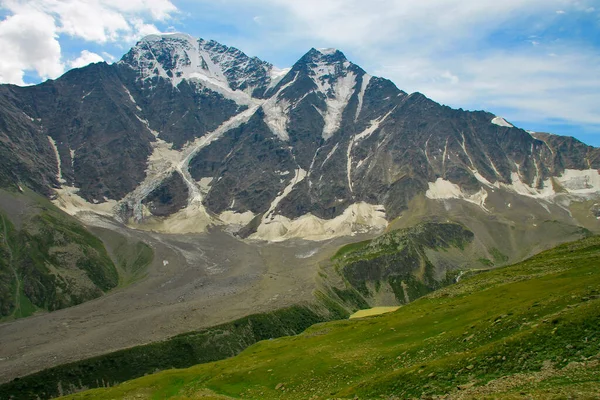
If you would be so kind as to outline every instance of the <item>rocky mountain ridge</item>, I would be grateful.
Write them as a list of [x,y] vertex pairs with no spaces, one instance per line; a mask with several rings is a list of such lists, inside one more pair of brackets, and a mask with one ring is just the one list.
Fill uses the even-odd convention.
[[[407,94],[386,79],[371,76],[336,49],[312,49],[288,70],[278,70],[269,63],[213,41],[195,39],[182,33],[146,36],[114,65],[101,63],[70,71],[59,79],[31,87],[2,86],[0,99],[3,103],[0,150],[7,155],[0,164],[2,185],[26,185],[49,195],[55,192],[55,203],[71,214],[89,211],[114,217],[134,227],[174,233],[201,232],[213,225],[222,225],[246,238],[280,240],[297,237],[317,240],[364,231],[379,231],[405,211],[416,195],[450,204],[455,201],[472,203],[486,212],[490,196],[503,194],[531,199],[543,207],[568,209],[570,202],[596,199],[600,192],[600,151],[571,138],[525,131],[488,112],[455,110],[438,104],[419,93]],[[33,145],[39,151],[27,152]]]

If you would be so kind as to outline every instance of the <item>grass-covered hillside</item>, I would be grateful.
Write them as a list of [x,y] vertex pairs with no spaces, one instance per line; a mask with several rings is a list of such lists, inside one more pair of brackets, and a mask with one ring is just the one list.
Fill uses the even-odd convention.
[[[460,262],[466,260],[469,256],[460,257],[451,261],[447,259],[449,254],[460,255],[474,239],[473,233],[460,224],[428,222],[386,233],[375,239],[346,245],[337,252],[332,259],[336,270],[350,287],[356,290],[366,299],[375,299],[385,292],[389,292],[397,303],[407,303],[432,291],[447,285],[455,279]],[[478,261],[470,264],[479,265]],[[445,257],[440,257],[442,253]]]
[[152,260],[152,250],[145,244],[123,242],[128,251],[122,249],[114,252],[114,261],[109,255],[103,242],[75,219],[61,211],[46,199],[26,189],[23,193],[0,190],[0,321],[30,316],[38,311],[51,311],[75,305],[99,296],[123,283],[124,270],[140,270]]
[[147,376],[108,389],[98,389],[69,396],[70,399],[116,399],[281,398],[289,399],[364,398],[426,398],[449,394],[449,398],[566,398],[571,395],[581,398],[597,398],[600,394],[600,237],[590,237],[540,254],[524,262],[475,275],[402,307],[397,312],[369,318],[316,324],[301,335],[259,342],[234,358],[181,370],[171,370]]
[[255,314],[217,326],[175,336],[166,340],[134,347],[88,359],[51,368],[0,385],[0,399],[8,399],[21,400],[54,398],[63,394],[77,392],[87,388],[109,386],[161,370],[175,368],[182,368],[232,357],[251,345],[263,340],[298,334],[314,324],[324,321],[343,318],[349,316],[336,313],[336,310],[327,310],[320,306],[297,305],[268,313]]

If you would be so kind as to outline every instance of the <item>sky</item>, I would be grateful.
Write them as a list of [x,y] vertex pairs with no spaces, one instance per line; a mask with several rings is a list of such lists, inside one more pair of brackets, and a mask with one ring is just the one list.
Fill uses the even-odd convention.
[[487,110],[525,129],[573,136],[588,144],[600,147],[600,0],[253,0],[0,0],[0,83],[31,84],[58,77],[68,70],[99,61],[115,62],[144,35],[162,32],[183,32],[238,48],[251,56],[256,56],[282,68],[290,66],[311,48],[334,47],[344,52],[347,58],[372,74],[390,79],[401,89],[410,93],[418,91],[440,103],[469,110]]

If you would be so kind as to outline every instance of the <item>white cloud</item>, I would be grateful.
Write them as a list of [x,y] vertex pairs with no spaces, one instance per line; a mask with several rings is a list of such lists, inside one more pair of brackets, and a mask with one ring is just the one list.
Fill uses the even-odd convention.
[[511,114],[506,116],[513,119],[535,121],[558,119],[565,121],[589,124],[600,124],[600,114],[597,107],[600,102],[600,77],[597,72],[600,68],[600,56],[591,52],[578,52],[568,48],[559,48],[556,54],[533,53],[529,51],[509,52],[497,50],[480,54],[464,55],[455,59],[447,58],[427,58],[407,59],[401,56],[390,60],[391,64],[382,67],[374,72],[379,75],[390,78],[406,91],[419,91],[437,101],[457,107],[497,109],[509,109]]
[[8,10],[9,16],[0,22],[0,50],[3,55],[0,65],[0,83],[10,83],[23,84],[23,77],[26,71],[35,71],[41,78],[56,77],[64,71],[64,66],[61,60],[60,36],[69,36],[73,38],[101,44],[111,42],[132,42],[147,34],[159,32],[153,22],[167,20],[178,10],[170,0],[37,0],[5,0],[0,3],[0,9]]
[[89,41],[102,43],[120,40],[125,36],[135,32],[139,21],[165,21],[177,10],[170,0],[155,0],[149,1],[139,0],[7,0],[3,4],[3,8],[7,9],[16,14],[20,13],[24,9],[35,9],[55,18],[59,32]]
[[430,0],[426,1],[388,0],[373,0],[368,2],[360,0],[305,0],[301,2],[285,0],[262,0],[262,4],[275,15],[283,15],[289,18],[269,18],[272,24],[283,23],[288,30],[295,30],[295,34],[345,45],[358,46],[397,44],[433,39],[430,45],[440,44],[454,39],[469,37],[476,39],[478,36],[493,29],[514,18],[535,15],[540,16],[540,11],[547,11],[549,18],[558,7],[572,2],[567,0],[482,0],[467,2],[460,0]]
[[78,58],[69,62],[69,66],[72,68],[80,68],[86,66],[90,64],[104,61],[104,58],[98,54],[91,52],[87,50],[83,50]]
[[26,70],[34,70],[41,78],[55,78],[65,70],[61,60],[61,52],[53,19],[49,15],[30,9],[0,21],[0,61],[0,83],[7,83],[24,84],[23,78]]
[[40,1],[41,5],[47,12],[56,14],[60,32],[74,37],[78,37],[88,41],[103,43],[110,41],[116,41],[123,32],[131,31],[131,27],[122,13],[110,8],[98,6],[97,4],[84,2],[61,2],[49,7],[44,2]]
[[128,42],[134,42],[140,38],[152,34],[156,34],[161,32],[155,25],[145,23],[142,19],[138,18],[133,18],[131,21],[132,29],[131,33],[124,38]]
[[116,57],[113,55],[105,51],[101,54],[103,59],[109,62],[112,62],[116,60]]

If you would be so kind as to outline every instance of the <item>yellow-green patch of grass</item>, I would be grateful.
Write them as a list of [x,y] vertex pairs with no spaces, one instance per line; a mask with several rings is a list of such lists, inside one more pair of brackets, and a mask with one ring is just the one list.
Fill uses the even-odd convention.
[[368,309],[360,310],[351,315],[350,315],[349,319],[363,318],[366,317],[379,315],[391,312],[398,310],[401,306],[381,306],[379,307],[375,307]]

